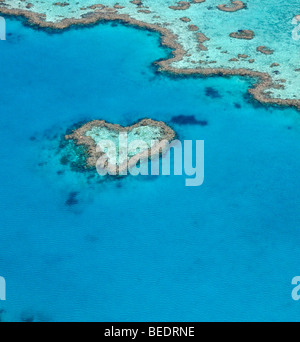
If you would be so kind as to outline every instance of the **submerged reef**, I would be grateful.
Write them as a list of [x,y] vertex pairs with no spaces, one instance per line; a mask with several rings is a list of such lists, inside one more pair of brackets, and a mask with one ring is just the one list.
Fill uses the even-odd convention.
[[[168,143],[175,139],[176,134],[172,129],[163,122],[150,119],[144,119],[133,125],[125,127],[115,124],[108,123],[103,120],[97,120],[89,122],[74,130],[72,133],[65,136],[65,141],[72,141],[77,146],[84,147],[80,154],[85,156],[84,167],[87,170],[96,168],[100,159],[105,156],[105,168],[110,174],[121,175],[140,161],[152,158],[164,152],[169,147]],[[121,158],[121,154],[125,152],[125,159]],[[110,150],[110,144],[116,150]],[[112,153],[112,151],[116,153],[115,157]]]
[[[36,0],[1,0],[0,5],[0,13],[6,15],[21,16],[27,18],[27,24],[54,31],[66,29],[75,25],[88,25],[103,21],[117,21],[160,33],[162,44],[172,49],[172,57],[165,60],[156,61],[159,71],[183,75],[198,75],[211,76],[238,75],[255,78],[257,82],[248,90],[258,102],[294,106],[300,109],[300,83],[299,72],[300,68],[299,49],[300,40],[294,39],[293,31],[299,17],[298,0],[283,1],[279,2],[271,1],[264,2],[263,7],[261,0],[246,0],[242,1],[226,0],[191,0],[187,1],[165,0],[120,0],[116,2],[112,0],[104,0],[97,4],[94,0],[59,2],[55,2]],[[270,70],[270,64],[277,69]]]
[[179,115],[171,118],[171,122],[176,124],[183,125],[194,125],[207,126],[208,124],[209,123],[205,120],[198,120],[192,115]]
[[223,4],[217,6],[218,9],[222,11],[229,12],[235,12],[239,10],[243,9],[247,6],[241,1],[231,1],[231,5]]

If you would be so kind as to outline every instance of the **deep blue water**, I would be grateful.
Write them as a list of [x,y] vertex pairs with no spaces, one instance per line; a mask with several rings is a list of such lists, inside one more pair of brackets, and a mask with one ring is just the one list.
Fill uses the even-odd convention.
[[[293,110],[264,107],[251,102],[245,94],[250,81],[239,78],[172,78],[156,73],[152,62],[167,55],[168,51],[160,47],[158,34],[122,26],[100,25],[90,28],[69,30],[61,34],[50,34],[23,26],[21,22],[8,20],[8,41],[2,43],[0,57],[1,158],[0,181],[0,275],[7,279],[7,302],[0,302],[0,309],[6,309],[1,320],[92,321],[189,321],[300,320],[300,304],[291,299],[291,279],[300,274],[300,176],[300,134],[299,113]],[[205,140],[205,183],[199,188],[184,187],[184,177],[131,177],[118,181],[99,184],[88,182],[85,175],[70,171],[61,164],[57,146],[60,136],[70,127],[78,122],[99,119],[126,125],[145,117],[171,122],[171,117],[179,115],[193,115],[198,120],[207,120],[208,126],[172,124],[181,139]]]

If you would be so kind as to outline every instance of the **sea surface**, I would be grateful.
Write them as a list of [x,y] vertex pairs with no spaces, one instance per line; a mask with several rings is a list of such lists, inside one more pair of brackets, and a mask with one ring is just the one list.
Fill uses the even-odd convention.
[[[247,89],[253,80],[237,77],[194,78],[172,77],[157,72],[153,61],[169,56],[170,51],[160,46],[159,35],[119,24],[100,24],[89,28],[71,29],[62,33],[48,33],[27,27],[20,21],[9,19],[7,23],[7,42],[1,41],[0,68],[0,132],[1,136],[0,155],[0,275],[6,278],[8,300],[0,303],[0,319],[6,321],[300,321],[300,303],[291,300],[292,277],[300,275],[300,121],[299,112],[288,108],[262,106],[247,95]],[[62,161],[61,138],[73,125],[95,119],[104,119],[113,123],[128,125],[146,117],[164,121],[174,129],[181,140],[205,140],[205,181],[201,187],[185,187],[185,176],[130,177],[113,181],[98,182],[94,176],[70,170]],[[190,116],[206,124],[178,124],[171,119],[179,115]]]

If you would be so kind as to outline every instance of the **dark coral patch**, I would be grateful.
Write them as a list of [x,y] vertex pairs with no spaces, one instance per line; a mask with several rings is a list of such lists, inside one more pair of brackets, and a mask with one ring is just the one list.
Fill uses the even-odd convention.
[[205,94],[207,97],[216,98],[222,98],[221,94],[218,91],[211,87],[206,87],[205,90]]
[[77,196],[78,198],[79,193],[77,192],[70,192],[69,196],[65,203],[68,206],[73,206],[78,204],[79,202]]
[[171,122],[174,123],[181,125],[196,125],[207,126],[208,124],[209,123],[205,120],[198,120],[194,117],[196,116],[182,115],[178,115],[180,116],[176,116],[172,117]]

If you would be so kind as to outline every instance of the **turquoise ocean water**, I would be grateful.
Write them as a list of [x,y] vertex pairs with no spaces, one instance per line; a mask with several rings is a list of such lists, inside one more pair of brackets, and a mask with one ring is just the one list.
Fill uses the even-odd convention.
[[[89,28],[74,29],[58,34],[51,34],[25,27],[17,20],[7,20],[8,38],[2,45],[0,56],[1,159],[0,180],[0,273],[7,281],[7,302],[0,302],[1,320],[6,321],[190,321],[300,320],[300,304],[291,299],[291,279],[300,274],[300,216],[299,205],[300,133],[299,114],[295,110],[261,106],[246,95],[250,80],[239,78],[173,78],[157,73],[152,61],[168,56],[169,51],[160,47],[158,34],[119,25],[103,24]],[[71,171],[60,163],[59,139],[75,123],[97,119],[127,125],[145,117],[165,121],[175,129],[181,139],[205,140],[205,183],[199,188],[184,187],[184,177],[134,177],[97,184],[82,174]],[[184,115],[207,121],[207,126],[172,124],[172,116]]]

